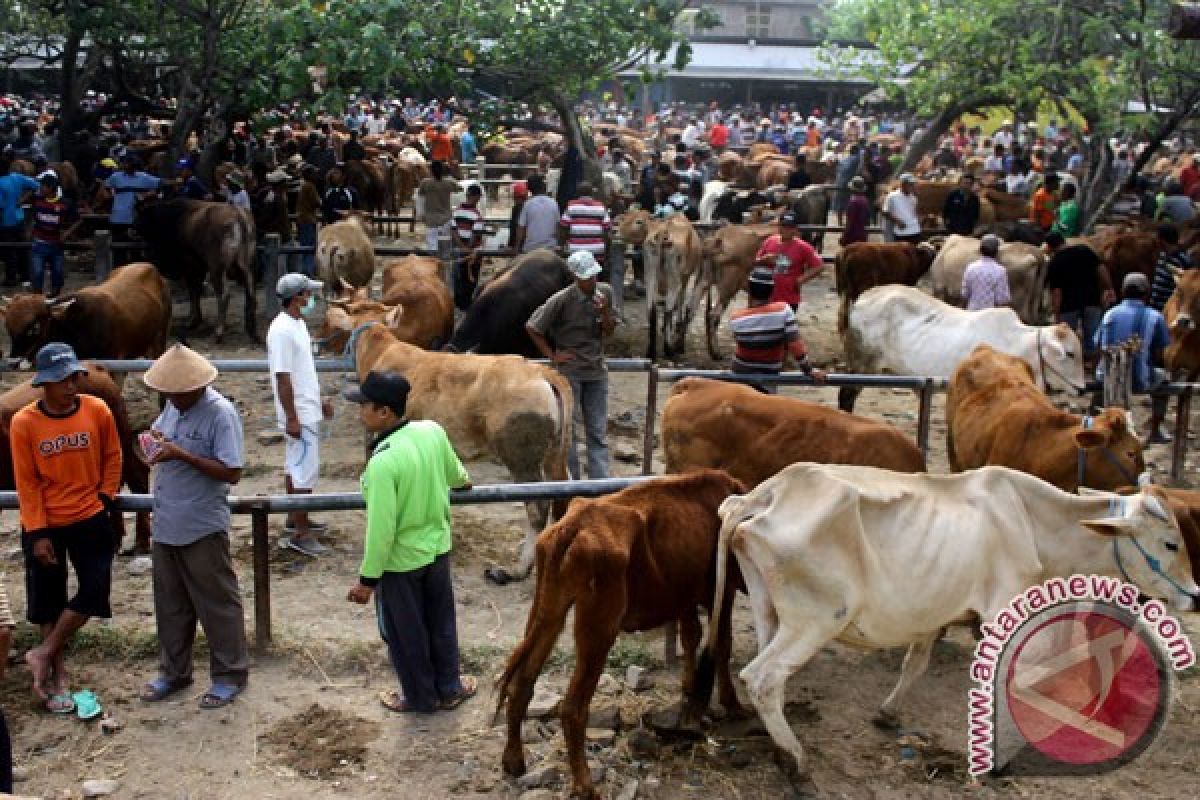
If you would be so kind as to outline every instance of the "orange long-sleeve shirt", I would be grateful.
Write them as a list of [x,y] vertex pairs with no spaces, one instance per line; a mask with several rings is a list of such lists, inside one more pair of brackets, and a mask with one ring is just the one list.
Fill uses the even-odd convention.
[[99,495],[115,496],[120,487],[122,472],[122,453],[119,437],[112,414],[102,400],[90,395],[80,395],[78,410],[61,418],[47,414],[35,402],[18,411],[11,420],[10,441],[22,528],[29,534],[82,521],[100,513],[104,507]]

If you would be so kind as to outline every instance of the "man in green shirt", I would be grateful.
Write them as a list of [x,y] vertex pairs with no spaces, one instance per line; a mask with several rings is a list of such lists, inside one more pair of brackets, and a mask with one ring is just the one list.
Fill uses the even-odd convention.
[[1060,233],[1065,239],[1079,235],[1081,211],[1076,196],[1077,191],[1074,183],[1067,183],[1062,186],[1060,203],[1056,212],[1056,219],[1050,231]]
[[451,546],[449,488],[470,488],[469,477],[442,428],[434,421],[409,421],[404,417],[410,385],[400,373],[372,371],[346,398],[361,405],[360,418],[367,430],[377,436],[360,484],[367,506],[367,524],[364,554],[358,582],[350,589],[347,600],[364,605],[375,593],[378,625],[403,692],[391,690],[380,693],[381,704],[394,712],[427,712],[455,708],[477,692],[477,681],[473,676],[460,676],[454,600],[448,556]]

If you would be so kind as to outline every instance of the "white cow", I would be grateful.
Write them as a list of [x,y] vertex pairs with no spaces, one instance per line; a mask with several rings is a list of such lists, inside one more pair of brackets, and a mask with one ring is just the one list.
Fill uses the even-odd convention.
[[[997,308],[971,312],[951,306],[911,286],[885,285],[865,291],[851,306],[843,339],[848,372],[864,374],[889,373],[943,378],[951,376],[959,363],[981,344],[987,344],[997,350],[1027,361],[1041,390],[1081,394],[1085,386],[1081,344],[1076,333],[1066,325],[1032,326],[1024,324],[1010,308]],[[839,392],[839,407],[852,412],[859,388],[844,387]]]
[[[1013,308],[1024,322],[1032,324],[1038,321],[1042,293],[1047,273],[1045,256],[1039,247],[1019,242],[1005,242],[1001,246],[996,260],[1004,266],[1007,273]],[[956,305],[962,305],[962,280],[967,267],[980,257],[980,240],[972,237],[950,234],[939,251],[930,268],[930,276],[933,293],[936,297]]]
[[1145,594],[1166,599],[1178,610],[1192,609],[1198,592],[1180,529],[1159,490],[1149,486],[1131,497],[1092,491],[1078,497],[1024,473],[996,465],[954,475],[905,474],[869,467],[804,463],[792,465],[747,494],[728,498],[720,507],[721,524],[714,608],[721,608],[729,553],[732,549],[746,584],[758,640],[758,655],[740,672],[752,701],[776,744],[794,756],[802,787],[811,789],[801,746],[783,715],[785,681],[832,640],[867,649],[908,647],[900,680],[881,707],[885,719],[928,665],[931,649],[945,626],[979,620],[988,624],[1021,592],[1051,578],[1082,574],[1124,576]]

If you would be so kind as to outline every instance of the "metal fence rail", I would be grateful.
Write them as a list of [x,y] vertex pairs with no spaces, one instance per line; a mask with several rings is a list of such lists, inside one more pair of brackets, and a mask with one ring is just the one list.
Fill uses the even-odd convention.
[[[232,496],[227,501],[233,514],[251,515],[256,646],[262,651],[272,642],[272,623],[268,529],[269,515],[299,511],[336,511],[359,510],[366,506],[360,493],[330,493],[332,494]],[[453,490],[449,493],[451,505],[465,505],[552,500],[576,497],[596,497],[614,493],[632,485],[646,481],[646,477],[485,485],[463,490]],[[115,499],[115,507],[121,511],[144,512],[153,510],[153,496],[142,494],[120,494]],[[19,509],[16,491],[0,491],[0,509]]]

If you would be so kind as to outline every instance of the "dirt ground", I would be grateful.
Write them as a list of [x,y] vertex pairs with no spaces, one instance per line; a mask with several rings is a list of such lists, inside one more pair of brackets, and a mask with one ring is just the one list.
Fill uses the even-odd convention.
[[[394,715],[381,708],[376,695],[396,685],[374,625],[374,610],[344,601],[361,557],[362,513],[328,513],[330,554],[316,561],[273,548],[271,576],[275,645],[255,657],[249,690],[226,710],[200,711],[195,701],[208,685],[203,643],[198,651],[195,687],[160,705],[143,705],[135,695],[155,667],[150,575],[134,573],[127,558],[115,566],[113,621],[88,624],[71,658],[75,688],[93,688],[121,729],[106,735],[93,723],[43,713],[30,701],[28,671],[18,662],[0,685],[0,697],[11,727],[21,795],[78,797],[83,779],[115,778],[118,798],[330,798],[555,797],[563,786],[551,780],[548,790],[525,792],[500,771],[503,728],[493,726],[494,699],[489,686],[524,627],[533,581],[498,588],[483,580],[483,567],[513,560],[526,519],[520,506],[455,507],[453,560],[463,669],[481,677],[481,695],[455,711],[426,716]],[[973,641],[961,632],[938,644],[929,672],[917,685],[902,713],[907,737],[875,728],[869,719],[899,676],[900,652],[861,653],[831,643],[790,682],[788,716],[811,757],[815,781],[827,796],[850,798],[1031,797],[1102,798],[1184,796],[1196,791],[1200,672],[1184,673],[1166,733],[1152,753],[1116,774],[1094,778],[970,781],[966,774],[967,668]],[[656,797],[764,798],[786,796],[788,785],[770,757],[769,741],[755,724],[718,725],[704,742],[668,742],[631,734],[644,716],[670,707],[678,699],[678,674],[663,667],[660,634],[622,637],[610,658],[609,676],[593,704],[594,727],[618,730],[615,742],[602,732],[589,747],[591,761],[605,773],[599,787],[605,796]],[[243,411],[249,462],[237,494],[280,492],[282,445],[269,436],[275,425],[266,376],[228,375],[217,385]],[[615,474],[639,473],[646,377],[641,374],[614,374],[611,381],[610,426]],[[355,491],[363,460],[363,436],[353,407],[340,399],[322,449],[321,491]],[[840,349],[835,332],[836,298],[828,275],[807,286],[799,320],[815,361],[836,370]],[[858,409],[915,433],[917,403],[911,391],[866,391]],[[528,725],[527,761],[532,770],[563,763],[564,750],[555,720]],[[0,522],[5,541],[2,575],[15,609],[25,608],[16,515],[8,512]],[[249,517],[235,517],[233,538],[251,638],[253,601]],[[570,677],[572,648],[568,629],[538,686],[561,693]],[[611,347],[611,355],[641,355],[643,315],[635,303]],[[193,344],[212,356],[259,357],[237,325],[223,347],[197,336]],[[750,618],[743,602],[736,617],[735,670],[754,655]],[[133,376],[126,382],[137,424],[150,424],[155,406]],[[930,469],[946,471],[941,399],[934,410]],[[503,482],[508,476],[495,463],[471,462],[475,484]],[[649,667],[653,687],[634,692],[623,683],[628,665]],[[700,336],[690,339],[688,364],[710,368]],[[1147,455],[1157,473],[1166,474],[1168,452],[1159,446]],[[834,390],[784,390],[832,405]],[[341,390],[343,377],[324,376],[328,391]],[[22,624],[17,641],[27,646],[34,634]],[[1196,633],[1197,615],[1183,615],[1189,632]],[[186,313],[184,297],[176,294],[176,317]],[[272,524],[272,541],[282,532],[282,517]],[[87,281],[85,274],[71,274],[72,286]],[[916,739],[914,758],[901,749]]]

